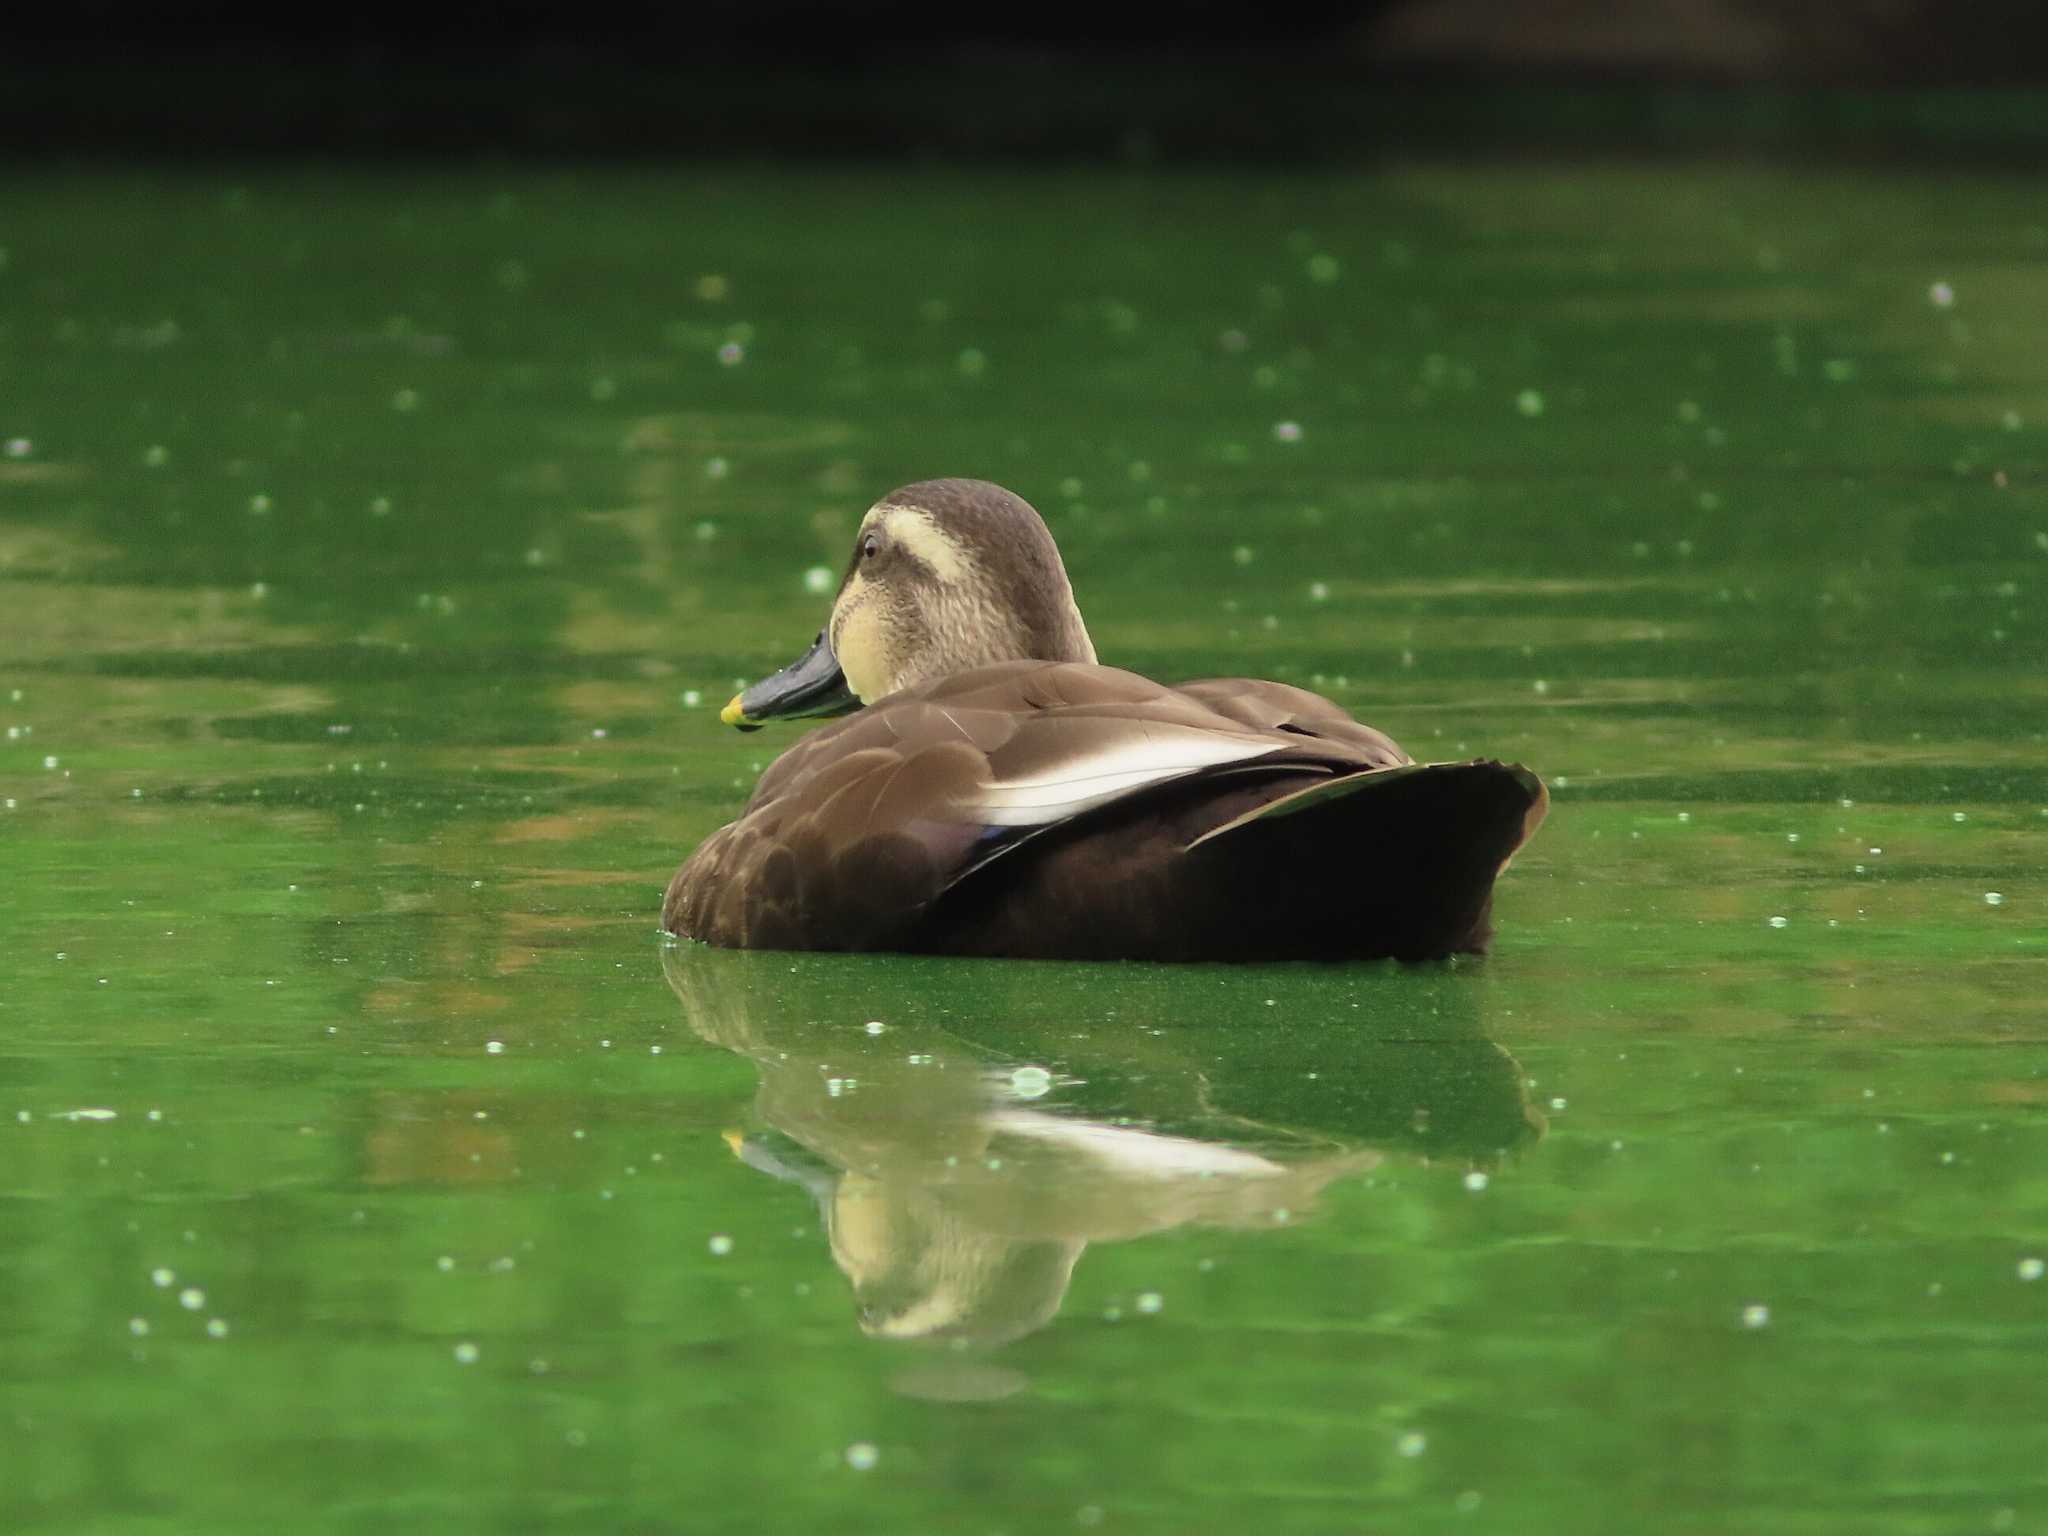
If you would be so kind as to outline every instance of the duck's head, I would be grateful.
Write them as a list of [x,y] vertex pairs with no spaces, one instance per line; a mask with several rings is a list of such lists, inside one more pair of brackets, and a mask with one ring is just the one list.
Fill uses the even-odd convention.
[[925,681],[976,666],[1008,660],[1096,661],[1056,546],[1038,513],[1023,499],[989,482],[946,478],[907,485],[882,498],[865,514],[826,627],[803,657],[734,698],[720,715],[725,723],[749,730],[769,719],[839,714]]

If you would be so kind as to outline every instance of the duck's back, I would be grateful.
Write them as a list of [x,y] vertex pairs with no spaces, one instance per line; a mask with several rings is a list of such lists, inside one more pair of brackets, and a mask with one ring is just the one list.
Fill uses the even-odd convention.
[[1415,959],[1483,946],[1494,875],[1542,817],[1543,788],[1527,771],[1493,763],[1414,766],[1393,742],[1316,695],[1278,684],[1225,678],[1170,688],[1125,671],[1080,663],[1016,662],[969,670],[896,695],[806,737],[768,768],[741,818],[706,840],[670,883],[662,919],[672,931],[726,946],[1163,959],[1399,956]]

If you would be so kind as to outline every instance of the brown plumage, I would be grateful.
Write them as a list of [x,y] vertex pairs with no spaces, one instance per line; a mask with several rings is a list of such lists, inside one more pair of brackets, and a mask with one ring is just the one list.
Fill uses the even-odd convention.
[[[708,837],[669,884],[662,922],[672,932],[726,946],[1159,960],[1426,957],[1485,948],[1494,878],[1543,818],[1548,795],[1527,769],[1489,761],[1418,766],[1392,741],[1319,696],[1280,683],[1224,678],[1171,687],[1097,663],[1048,533],[1027,503],[983,482],[939,480],[897,490],[867,514],[828,629],[810,655],[727,706],[731,723],[835,709],[850,690],[871,702],[851,718],[813,731],[768,767],[740,819]],[[990,645],[1064,651],[1046,658],[992,659]]]

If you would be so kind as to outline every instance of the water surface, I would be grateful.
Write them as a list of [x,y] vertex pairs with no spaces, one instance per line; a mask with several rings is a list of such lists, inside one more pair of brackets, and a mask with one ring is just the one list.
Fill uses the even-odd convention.
[[[2048,226],[2037,180],[1516,165],[1283,179],[749,173],[17,177],[0,207],[0,1525],[10,1530],[1141,1531],[2040,1531],[2048,1521],[2048,1149],[2047,892]],[[1502,884],[1496,953],[1455,967],[1158,968],[717,953],[662,944],[653,921],[666,877],[791,735],[722,731],[718,704],[808,640],[862,509],[892,485],[941,473],[1000,479],[1048,514],[1104,657],[1169,679],[1241,671],[1321,688],[1426,756],[1519,757],[1554,786],[1554,815]]]

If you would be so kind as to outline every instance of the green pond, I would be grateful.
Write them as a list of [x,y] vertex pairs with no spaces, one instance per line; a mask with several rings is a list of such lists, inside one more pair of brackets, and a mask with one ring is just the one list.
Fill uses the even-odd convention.
[[[2039,178],[1727,167],[1477,164],[1296,177],[1072,172],[11,173],[0,195],[0,1520],[8,1532],[1403,1532],[2048,1531],[2048,220]],[[1495,952],[1461,964],[1180,968],[713,952],[657,933],[662,886],[798,729],[723,730],[718,706],[810,640],[862,509],[896,484],[945,473],[1003,481],[1047,514],[1104,658],[1167,679],[1240,672],[1318,687],[1426,757],[1523,760],[1554,786],[1551,820],[1500,883]]]

